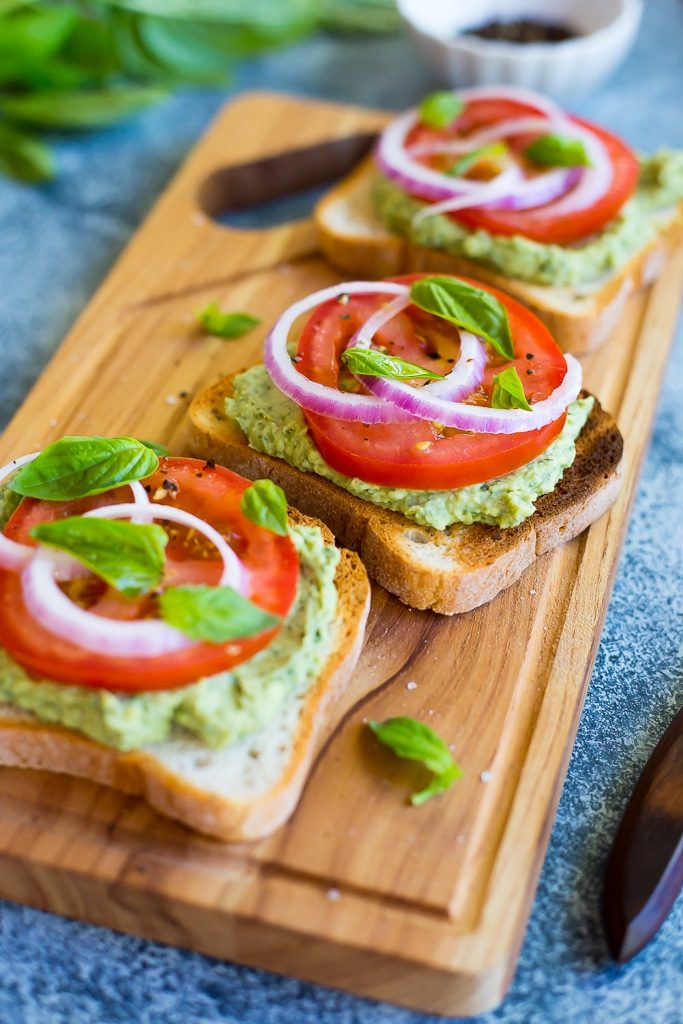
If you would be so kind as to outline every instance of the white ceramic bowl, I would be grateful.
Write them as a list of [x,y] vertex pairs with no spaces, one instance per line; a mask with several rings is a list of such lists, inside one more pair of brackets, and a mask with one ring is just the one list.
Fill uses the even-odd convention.
[[[509,84],[534,89],[561,99],[570,100],[593,89],[609,76],[626,55],[634,41],[642,12],[642,0],[398,0],[399,11],[420,54],[441,80],[453,86]],[[511,21],[519,18],[566,24],[582,34],[563,42],[517,44],[461,35],[464,30],[478,27],[493,20]]]

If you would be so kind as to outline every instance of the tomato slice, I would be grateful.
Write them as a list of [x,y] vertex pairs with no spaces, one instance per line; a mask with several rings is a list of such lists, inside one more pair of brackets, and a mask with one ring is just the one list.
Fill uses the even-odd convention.
[[[583,210],[558,215],[553,212],[553,203],[530,210],[511,210],[484,208],[459,211],[448,215],[473,229],[482,228],[494,234],[507,235],[520,235],[541,243],[562,245],[580,241],[601,230],[618,212],[635,191],[639,176],[639,165],[636,155],[621,139],[593,123],[577,117],[572,117],[575,123],[591,130],[604,144],[612,164],[613,180],[607,193]],[[408,137],[408,143],[432,141],[446,137],[462,137],[474,131],[510,118],[534,113],[533,109],[512,101],[471,101],[454,124],[441,131],[417,126]],[[526,136],[506,139],[513,151],[519,155],[534,136]],[[442,157],[425,159],[425,163],[439,168]],[[526,175],[537,173],[530,164],[522,159]]]
[[[372,484],[411,489],[451,489],[484,482],[518,469],[542,453],[563,428],[566,414],[539,430],[507,435],[474,433],[440,429],[438,424],[423,422],[368,425],[305,412],[310,433],[323,459],[336,471]],[[566,372],[565,358],[546,327],[520,303],[482,282],[468,282],[495,295],[507,309],[516,356],[512,361],[491,353],[481,388],[468,399],[468,403],[489,405],[494,376],[507,366],[516,366],[529,402],[544,400],[560,384]],[[310,379],[332,387],[348,386],[349,376],[339,371],[341,354],[355,332],[387,298],[376,293],[349,297],[347,303],[331,300],[314,310],[299,337],[297,368]],[[444,374],[448,373],[459,352],[458,331],[445,321],[411,307],[380,330],[375,341],[397,356]],[[406,283],[427,275],[414,274],[396,279]]]
[[[276,636],[277,628],[253,637],[222,644],[201,643],[169,656],[136,659],[98,655],[49,632],[28,613],[23,602],[20,574],[0,569],[0,643],[15,660],[38,677],[92,687],[134,692],[172,689],[235,666],[253,656]],[[244,563],[249,583],[247,596],[266,611],[284,618],[293,604],[298,584],[298,557],[290,537],[282,537],[251,522],[240,510],[241,495],[250,482],[226,469],[194,459],[162,458],[157,472],[144,482],[153,502],[182,508],[209,522],[225,537]],[[222,564],[213,545],[184,528],[165,523],[169,536],[164,584],[196,583],[214,585],[220,580]],[[94,507],[130,501],[130,489],[121,488],[103,495],[78,501],[53,502],[23,499],[3,531],[12,539],[32,545],[30,531],[36,524],[83,513]],[[68,585],[71,598],[94,613],[117,619],[141,619],[155,615],[153,597],[127,598],[105,584],[91,579],[86,585],[77,581]]]

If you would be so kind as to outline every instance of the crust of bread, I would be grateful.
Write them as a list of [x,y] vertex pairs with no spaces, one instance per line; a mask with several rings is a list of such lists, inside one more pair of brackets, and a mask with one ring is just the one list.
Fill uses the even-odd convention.
[[[228,840],[249,840],[269,834],[286,821],[296,806],[332,706],[343,690],[360,654],[369,607],[370,591],[367,575],[358,556],[343,549],[335,580],[339,600],[334,647],[323,670],[307,695],[286,765],[275,785],[257,798],[241,801],[204,790],[182,775],[171,771],[154,756],[154,748],[124,752],[102,745],[73,730],[42,722],[34,716],[0,704],[0,765],[36,769],[82,777],[127,793],[141,796],[156,810],[196,830]],[[291,510],[290,521],[320,526],[328,543],[334,543],[334,537],[323,524]]]
[[[385,228],[375,216],[370,196],[374,171],[372,161],[366,160],[319,201],[314,214],[323,253],[332,264],[351,278],[373,279],[415,272],[451,273],[477,278],[507,292],[521,301],[544,321],[562,349],[577,354],[585,354],[600,346],[607,339],[617,323],[630,293],[635,289],[653,282],[664,267],[668,252],[683,240],[683,204],[657,239],[634,255],[624,267],[591,290],[543,286],[507,277],[479,262],[438,250],[417,246]],[[339,228],[342,221],[348,226],[344,231]]]
[[577,457],[553,492],[538,499],[535,513],[516,528],[504,529],[480,524],[452,526],[445,531],[419,526],[399,513],[382,509],[358,498],[324,478],[300,471],[283,460],[252,450],[239,426],[225,415],[225,399],[231,392],[233,378],[228,376],[200,394],[191,405],[192,438],[190,444],[194,454],[219,461],[252,480],[266,476],[278,483],[296,506],[327,523],[341,544],[358,552],[371,577],[410,606],[449,615],[466,612],[485,603],[516,581],[537,557],[579,534],[608,510],[615,500],[621,483],[623,439],[614,420],[597,402],[577,441]]

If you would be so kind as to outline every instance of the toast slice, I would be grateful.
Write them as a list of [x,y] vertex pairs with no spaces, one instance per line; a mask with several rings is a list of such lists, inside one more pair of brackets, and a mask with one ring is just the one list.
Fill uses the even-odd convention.
[[[155,809],[199,831],[228,840],[246,840],[266,836],[286,821],[296,806],[318,744],[329,723],[335,702],[342,694],[360,654],[369,606],[370,590],[367,575],[357,554],[343,550],[335,579],[338,595],[338,609],[331,652],[322,672],[306,691],[288,704],[276,722],[226,748],[214,750],[191,737],[176,736],[142,749],[124,752],[102,745],[66,727],[45,723],[32,714],[8,704],[0,704],[0,765],[45,770],[82,777],[143,798]],[[290,510],[291,522],[320,526],[329,545],[335,540],[326,526]]]
[[577,354],[585,354],[602,344],[609,336],[618,321],[630,291],[655,281],[663,268],[669,251],[683,239],[683,207],[673,211],[668,227],[651,243],[633,256],[619,272],[593,285],[551,287],[506,277],[482,263],[434,249],[417,246],[384,226],[374,212],[371,194],[376,172],[371,158],[362,164],[318,202],[314,213],[322,249],[327,259],[348,278],[376,279],[414,272],[452,273],[477,278],[505,291],[521,301],[543,320],[562,349]]
[[575,461],[552,492],[537,499],[536,512],[517,527],[506,529],[479,524],[451,526],[445,531],[419,526],[398,512],[385,510],[356,497],[322,477],[301,471],[284,461],[251,449],[240,427],[225,414],[225,399],[231,394],[233,377],[226,377],[196,397],[190,408],[193,454],[217,460],[249,479],[269,477],[282,487],[290,500],[307,513],[319,517],[329,526],[341,544],[358,552],[370,576],[408,605],[449,615],[469,611],[487,602],[518,579],[537,557],[576,536],[605,513],[614,502],[621,484],[623,439],[615,422],[597,402],[577,440]]

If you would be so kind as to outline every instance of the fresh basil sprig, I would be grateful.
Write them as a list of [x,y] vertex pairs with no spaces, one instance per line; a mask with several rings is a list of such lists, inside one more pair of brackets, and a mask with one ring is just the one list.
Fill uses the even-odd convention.
[[410,293],[411,301],[422,309],[444,319],[458,327],[482,337],[500,354],[509,359],[514,358],[514,349],[506,310],[500,301],[488,292],[473,286],[457,278],[438,276],[428,276],[412,283]]
[[158,469],[158,457],[148,446],[133,438],[127,437],[112,438],[69,436],[50,444],[33,462],[21,468],[9,485],[14,492],[23,496],[49,500],[71,500],[101,493],[118,486],[145,478]]
[[212,335],[227,339],[239,339],[261,323],[260,319],[243,312],[223,313],[215,302],[211,302],[201,311],[197,313],[198,321],[205,331]]
[[163,576],[168,536],[162,527],[155,524],[138,524],[101,518],[76,516],[39,524],[31,530],[31,535],[41,543],[68,553],[117,590],[129,597],[141,596],[158,586]]
[[444,128],[453,122],[463,109],[465,103],[457,94],[451,91],[440,91],[429,95],[421,102],[419,109],[419,116],[421,123],[429,127],[438,128]]
[[500,373],[494,376],[491,403],[491,408],[510,409],[523,409],[527,411],[533,411],[525,395],[522,382],[515,367],[508,367]]
[[553,134],[547,134],[537,138],[525,148],[524,155],[539,165],[553,167],[589,166],[591,161],[583,143],[579,139]]
[[241,501],[241,510],[246,517],[256,524],[282,536],[287,535],[288,511],[287,500],[283,490],[279,486],[269,479],[260,479],[251,484],[243,493]]
[[349,347],[342,354],[342,362],[355,374],[381,377],[401,381],[419,379],[435,380],[443,379],[441,375],[419,365],[376,350],[357,347]]
[[373,721],[367,723],[379,741],[390,748],[398,757],[422,762],[428,769],[434,773],[434,777],[427,787],[411,796],[411,804],[420,805],[432,797],[446,791],[463,773],[455,761],[447,745],[431,728],[415,719],[401,716],[388,719],[381,723]]
[[159,609],[164,620],[194,640],[218,644],[237,639],[255,636],[278,625],[281,619],[264,611],[230,587],[224,586],[185,585],[166,588],[159,599]]
[[462,156],[452,167],[448,169],[447,174],[454,176],[461,176],[465,174],[477,164],[481,159],[497,159],[503,157],[507,153],[508,148],[505,142],[499,141],[476,149]]

